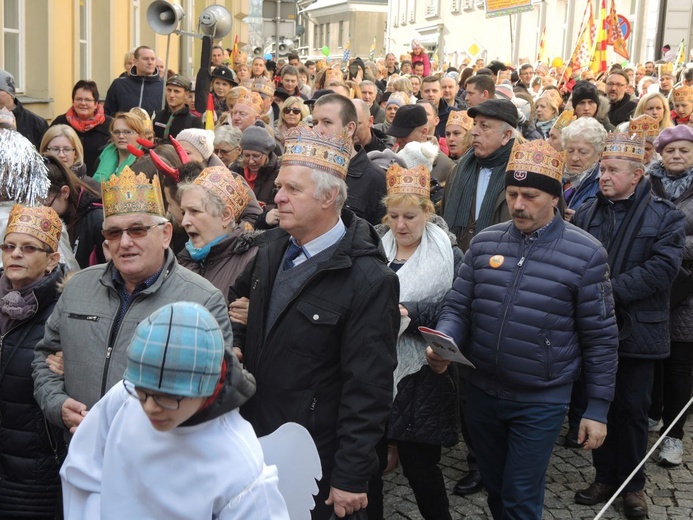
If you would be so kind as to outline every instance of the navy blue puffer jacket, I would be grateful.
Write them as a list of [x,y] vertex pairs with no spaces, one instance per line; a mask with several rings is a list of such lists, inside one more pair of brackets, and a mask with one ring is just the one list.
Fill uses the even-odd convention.
[[617,358],[617,330],[605,249],[593,238],[556,215],[548,227],[535,239],[529,240],[510,222],[491,226],[474,238],[442,311],[436,328],[453,337],[464,353],[476,365],[466,374],[470,383],[496,397],[524,402],[569,403],[572,384],[582,369],[585,373],[589,402],[586,417],[605,422],[608,403],[613,397]]

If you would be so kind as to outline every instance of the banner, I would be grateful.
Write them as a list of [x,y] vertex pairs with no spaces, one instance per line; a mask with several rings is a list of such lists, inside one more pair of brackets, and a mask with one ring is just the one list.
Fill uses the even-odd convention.
[[626,45],[625,39],[619,23],[619,18],[616,11],[615,4],[615,0],[612,0],[608,21],[608,32],[607,45],[611,45],[615,52],[627,60],[630,58]]
[[569,62],[569,66],[572,74],[581,71],[590,67],[591,59],[594,47],[594,41],[593,36],[596,32],[595,27],[596,27],[593,10],[591,4],[588,5],[588,17],[587,22],[583,27],[582,33],[579,36]]
[[488,18],[514,14],[533,10],[532,0],[486,0],[486,17]]
[[601,0],[597,37],[591,61],[591,69],[594,74],[607,71],[607,40],[608,42],[606,27],[607,18],[606,9],[606,0]]
[[537,56],[537,63],[541,63],[548,64],[548,56],[546,48],[546,26],[544,26],[541,36],[540,41],[539,48]]

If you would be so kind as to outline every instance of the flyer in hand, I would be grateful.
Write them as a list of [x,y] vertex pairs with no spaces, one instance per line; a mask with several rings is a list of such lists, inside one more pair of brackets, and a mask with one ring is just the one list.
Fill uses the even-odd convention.
[[441,332],[423,326],[418,328],[429,346],[439,355],[445,359],[463,364],[475,368],[475,367],[460,351],[455,342],[452,338]]

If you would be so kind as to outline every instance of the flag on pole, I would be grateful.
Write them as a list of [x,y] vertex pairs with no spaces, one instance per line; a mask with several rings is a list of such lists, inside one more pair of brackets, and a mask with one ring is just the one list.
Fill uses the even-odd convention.
[[373,40],[373,42],[370,48],[369,55],[369,61],[374,61],[375,52],[376,48],[376,37],[374,37]]
[[608,42],[606,27],[607,23],[606,4],[606,0],[601,0],[598,27],[596,41],[593,54],[592,55],[590,67],[593,73],[606,72],[607,70],[607,40]]
[[615,52],[627,60],[630,58],[629,53],[627,49],[625,40],[619,24],[619,21],[615,6],[615,0],[612,0],[611,7],[608,19],[608,28],[607,45],[611,45]]
[[204,116],[204,125],[206,130],[214,130],[214,117],[215,115],[213,94],[211,92],[208,94],[207,107]]
[[593,10],[591,4],[588,4],[588,16],[586,24],[583,24],[582,31],[579,36],[574,50],[569,61],[569,67],[572,73],[575,73],[589,68],[590,62],[594,47],[594,34],[596,34],[596,27]]
[[344,52],[343,56],[343,60],[342,60],[344,64],[348,64],[349,63],[350,55],[350,38],[347,42]]
[[679,45],[674,63],[675,66],[684,65],[686,61],[685,39],[684,41],[683,37]]
[[546,48],[546,25],[544,25],[541,35],[538,53],[537,56],[537,63],[541,63],[548,64],[548,56]]

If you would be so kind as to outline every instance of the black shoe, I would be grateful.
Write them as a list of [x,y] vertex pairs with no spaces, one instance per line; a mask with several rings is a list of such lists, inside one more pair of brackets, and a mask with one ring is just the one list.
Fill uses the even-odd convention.
[[476,493],[483,489],[480,472],[477,470],[471,470],[457,482],[453,489],[453,494],[457,496],[464,496]]
[[578,437],[578,430],[573,429],[569,429],[565,436],[564,446],[576,449],[583,448],[582,444],[578,443],[577,439]]
[[579,504],[588,505],[594,505],[602,502],[606,502],[613,494],[616,490],[615,486],[594,482],[587,488],[576,492],[575,497],[575,502]]
[[639,519],[648,517],[648,507],[644,497],[643,491],[639,491],[635,492],[628,492],[623,495],[624,514],[630,519]]

